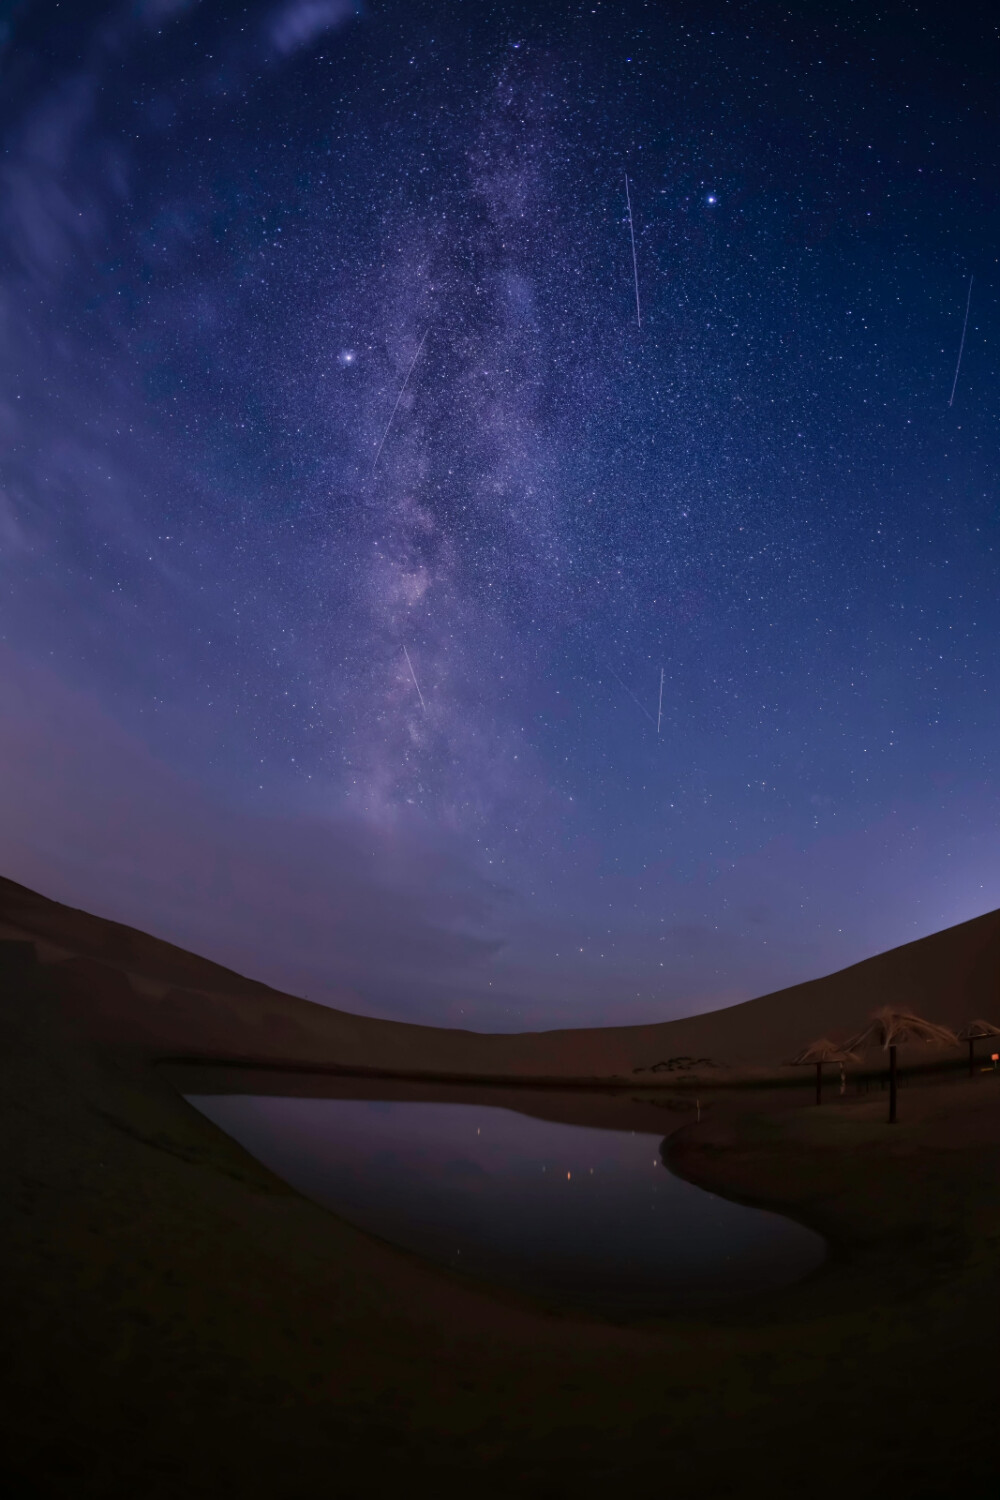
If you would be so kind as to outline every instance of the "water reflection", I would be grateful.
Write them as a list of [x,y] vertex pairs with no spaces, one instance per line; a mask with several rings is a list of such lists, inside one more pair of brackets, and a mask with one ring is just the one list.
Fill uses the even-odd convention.
[[539,1118],[519,1111],[534,1102],[524,1096],[517,1112],[465,1089],[463,1103],[188,1093],[189,1101],[294,1188],[372,1233],[460,1271],[550,1300],[618,1313],[696,1308],[779,1286],[813,1271],[825,1257],[821,1237],[776,1215],[730,1203],[671,1175],[659,1154],[665,1119],[663,1109],[635,1113],[641,1128],[599,1128]]

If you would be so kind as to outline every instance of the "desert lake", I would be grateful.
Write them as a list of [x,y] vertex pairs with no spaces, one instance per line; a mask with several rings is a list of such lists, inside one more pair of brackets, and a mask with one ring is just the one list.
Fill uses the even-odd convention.
[[804,1277],[824,1263],[825,1243],[817,1233],[779,1215],[728,1201],[672,1175],[664,1163],[663,1131],[595,1128],[545,1119],[492,1103],[485,1089],[482,1102],[418,1102],[373,1099],[280,1097],[245,1094],[186,1094],[189,1102],[294,1189],[376,1236],[456,1271],[548,1301],[618,1316],[693,1310],[772,1290]]

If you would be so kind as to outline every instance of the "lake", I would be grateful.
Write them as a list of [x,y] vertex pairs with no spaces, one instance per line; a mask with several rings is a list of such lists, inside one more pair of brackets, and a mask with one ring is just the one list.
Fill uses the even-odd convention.
[[[673,1122],[662,1109],[616,1109],[614,1129],[539,1116],[562,1112],[586,1116],[584,1106],[523,1090],[515,1108],[496,1104],[497,1091],[464,1089],[458,1103],[437,1097],[425,1099],[293,1097],[246,1093],[185,1093],[190,1103],[296,1190],[368,1232],[468,1276],[561,1304],[621,1315],[694,1310],[775,1289],[815,1271],[826,1258],[821,1236],[779,1215],[735,1204],[677,1178],[666,1168],[660,1146]],[[598,1099],[593,1108],[608,1115],[611,1105]]]

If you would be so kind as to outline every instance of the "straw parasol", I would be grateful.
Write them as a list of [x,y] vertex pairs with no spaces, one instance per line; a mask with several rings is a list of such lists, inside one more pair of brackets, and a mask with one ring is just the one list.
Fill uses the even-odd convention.
[[888,1050],[890,1059],[890,1100],[889,1123],[896,1123],[897,1070],[896,1063],[896,1045],[916,1042],[930,1046],[957,1046],[958,1037],[951,1030],[909,1012],[886,1006],[873,1013],[868,1025],[845,1045],[854,1051],[875,1043]]
[[958,1040],[968,1042],[969,1052],[969,1075],[974,1077],[974,1055],[975,1041],[979,1039],[994,1036],[1000,1036],[1000,1028],[987,1021],[980,1019],[971,1022],[957,1033]]
[[822,1069],[824,1063],[841,1063],[858,1060],[856,1052],[840,1047],[828,1038],[824,1037],[809,1045],[789,1062],[788,1066],[809,1065],[816,1065],[816,1103],[820,1105],[822,1098]]

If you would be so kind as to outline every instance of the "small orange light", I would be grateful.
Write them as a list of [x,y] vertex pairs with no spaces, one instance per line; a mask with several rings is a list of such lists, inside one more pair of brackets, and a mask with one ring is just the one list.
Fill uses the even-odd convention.
[[1000,1054],[996,1053],[991,1054],[991,1060],[996,1063],[1000,1058]]

